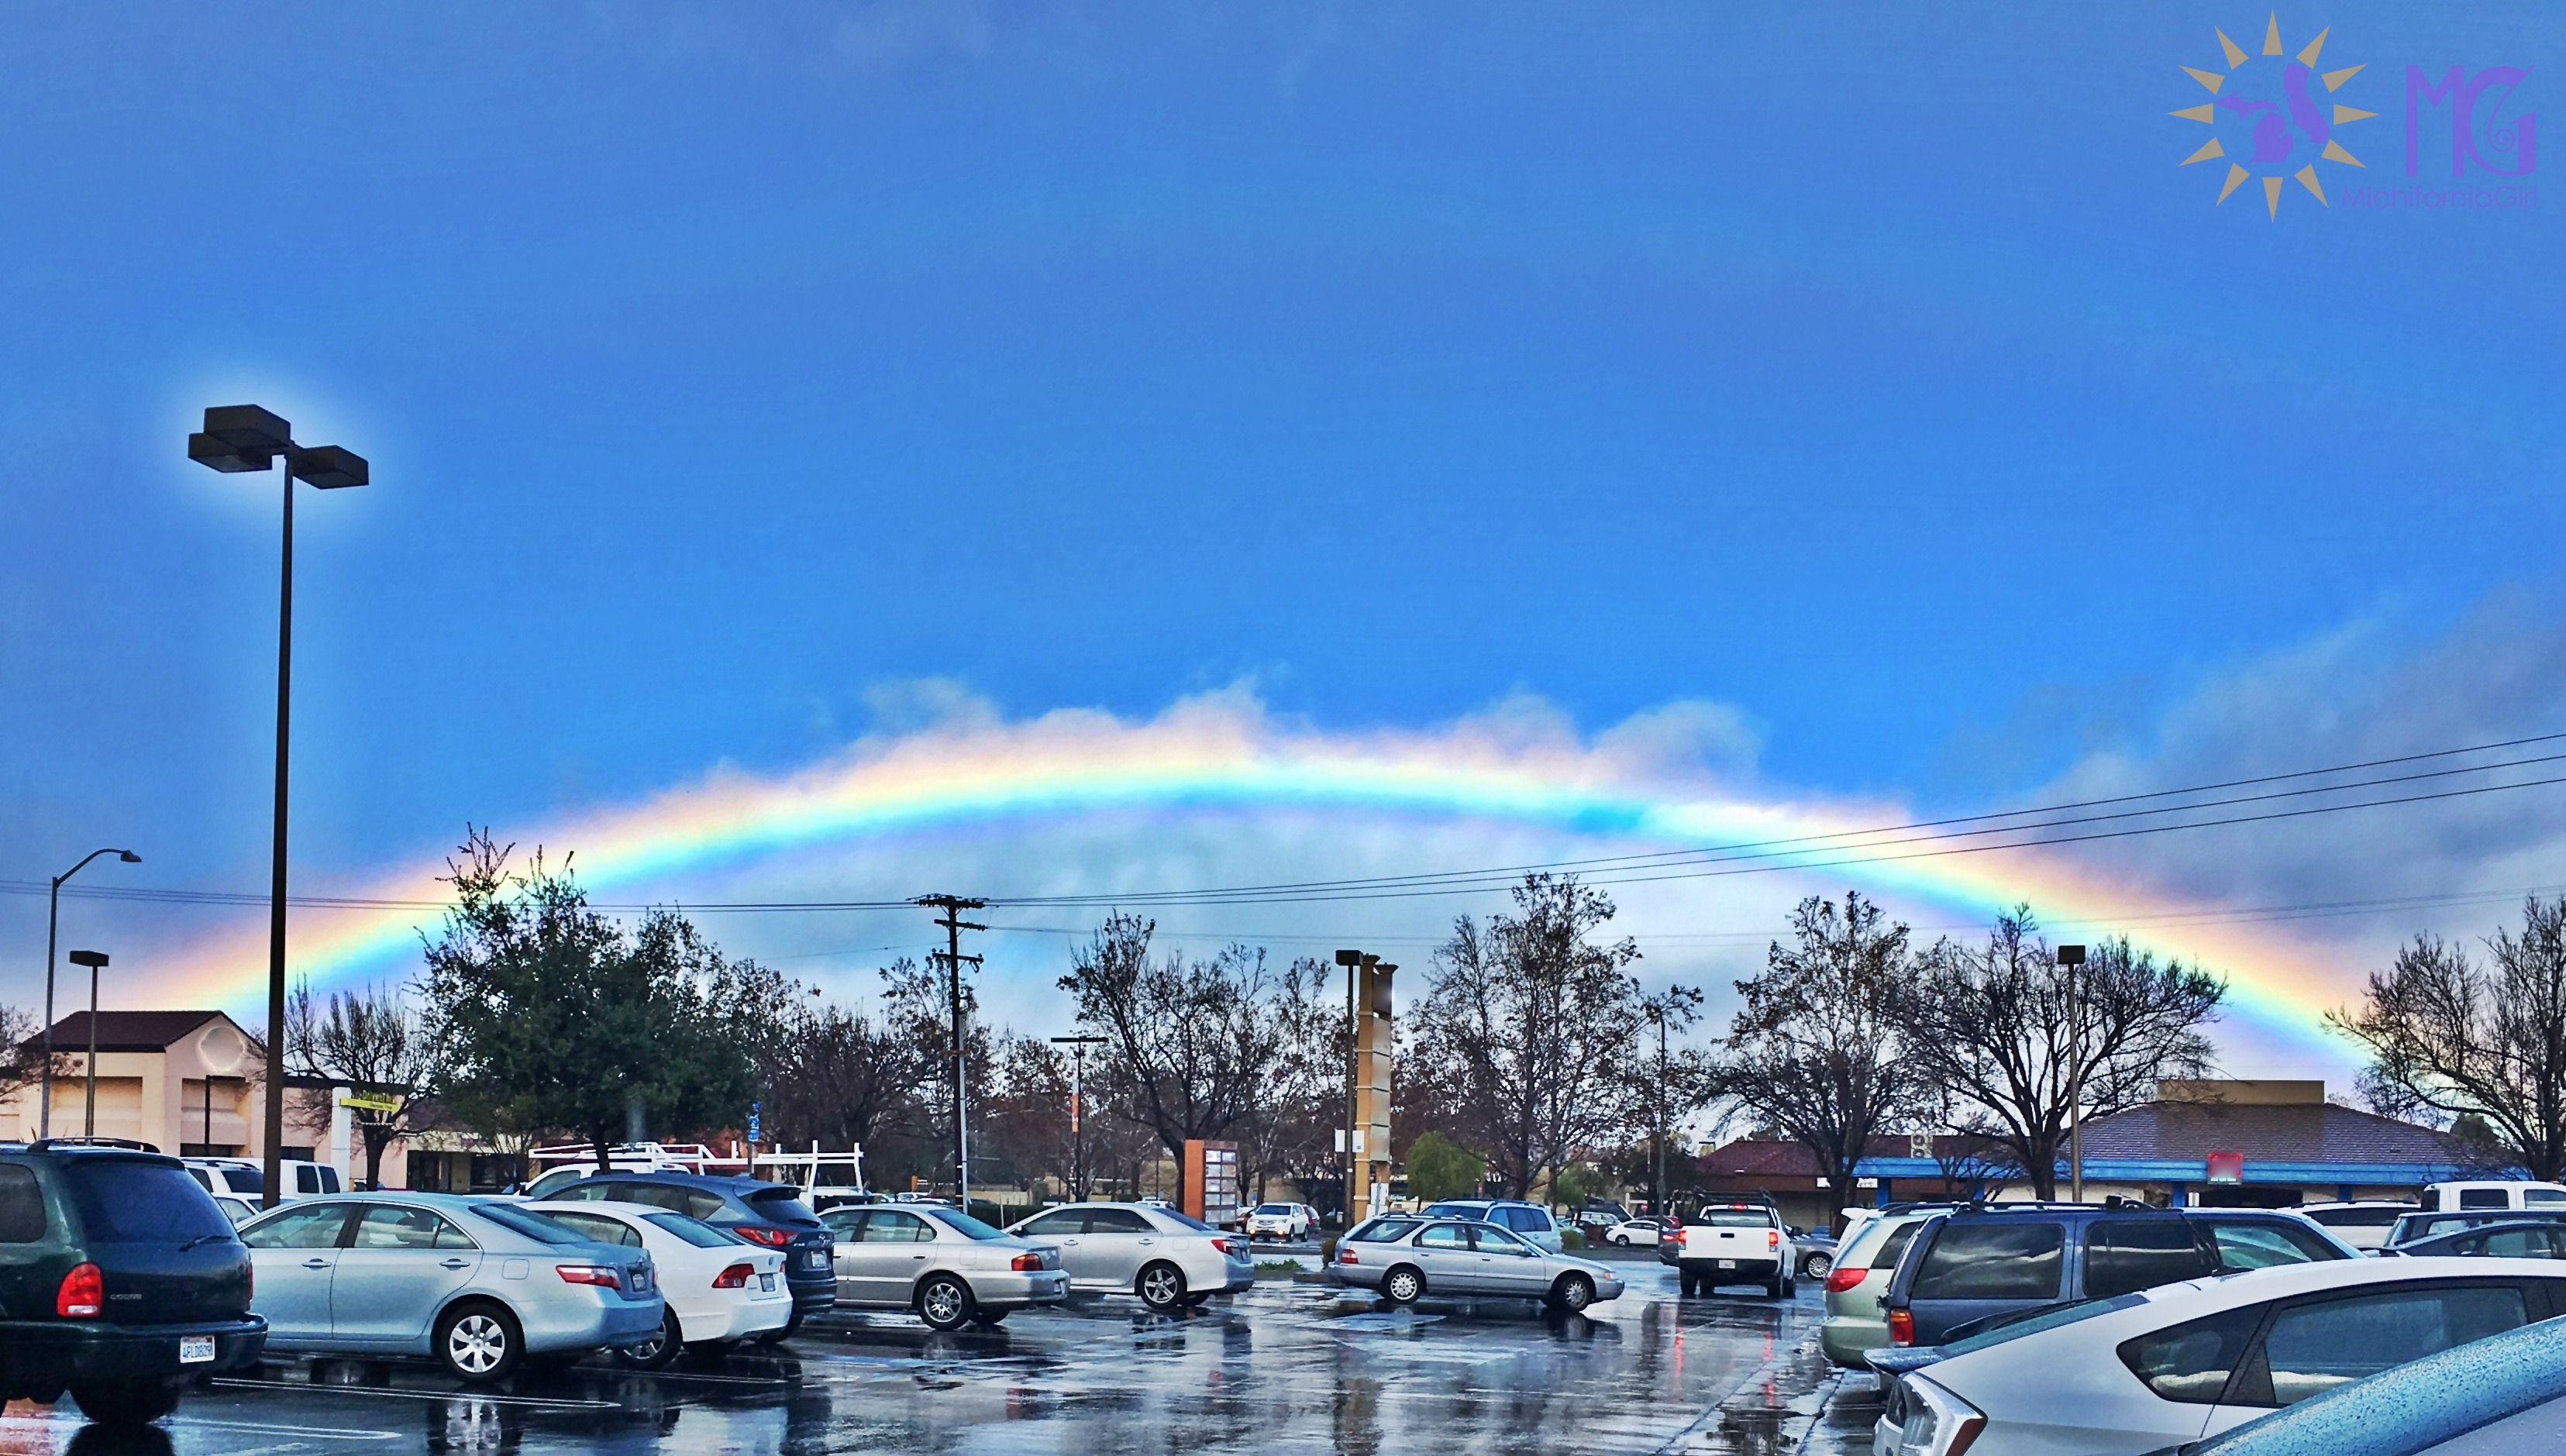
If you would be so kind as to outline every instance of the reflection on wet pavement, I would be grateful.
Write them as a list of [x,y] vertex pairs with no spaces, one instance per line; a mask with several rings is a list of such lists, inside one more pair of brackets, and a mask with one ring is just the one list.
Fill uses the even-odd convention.
[[1003,1328],[941,1335],[901,1317],[830,1316],[777,1350],[683,1358],[665,1371],[642,1375],[600,1362],[521,1374],[489,1390],[463,1391],[425,1366],[350,1360],[276,1366],[195,1389],[165,1428],[128,1436],[79,1424],[75,1407],[12,1406],[0,1418],[0,1456],[354,1456],[541,1450],[806,1452],[885,1449],[911,1451],[1760,1451],[1751,1417],[1722,1445],[1720,1404],[1749,1411],[1791,1360],[1818,1312],[1813,1297],[1778,1306],[1754,1298],[1674,1302],[1652,1266],[1637,1266],[1635,1295],[1582,1317],[1543,1312],[1526,1301],[1434,1301],[1401,1312],[1316,1285],[1277,1281],[1173,1319],[1144,1315],[1134,1300],[1102,1299],[1010,1319]]

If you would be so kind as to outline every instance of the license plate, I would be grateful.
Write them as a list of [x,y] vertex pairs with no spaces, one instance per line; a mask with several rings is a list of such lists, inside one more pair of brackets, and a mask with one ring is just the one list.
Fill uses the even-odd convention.
[[178,1342],[178,1359],[181,1364],[209,1362],[215,1358],[216,1342],[213,1335],[181,1336]]
[[631,1287],[634,1293],[647,1292],[651,1288],[652,1276],[648,1269],[634,1270]]
[[775,1275],[771,1273],[761,1273],[759,1277],[760,1281],[760,1288],[762,1292],[772,1292],[775,1288]]
[[1720,1260],[1716,1261],[1716,1268],[1723,1270],[1734,1270],[1737,1266],[1735,1260]]
[[806,1255],[805,1263],[807,1268],[814,1269],[824,1269],[830,1267],[831,1260],[829,1253],[816,1251]]

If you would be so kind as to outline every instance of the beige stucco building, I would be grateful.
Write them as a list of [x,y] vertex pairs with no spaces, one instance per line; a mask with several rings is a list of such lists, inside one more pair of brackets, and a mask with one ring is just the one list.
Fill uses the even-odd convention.
[[[98,1070],[94,1135],[137,1140],[177,1155],[263,1157],[261,1051],[235,1022],[219,1010],[112,1011],[98,1013]],[[350,1182],[363,1175],[363,1141],[355,1140],[352,1165],[353,1114],[338,1102],[342,1089],[294,1078],[288,1082],[284,1156],[330,1163]],[[90,1013],[67,1016],[54,1027],[55,1070],[51,1129],[56,1136],[81,1136],[92,1129],[88,1075]],[[0,1136],[31,1139],[39,1135],[41,1089],[33,1083],[0,1102]],[[385,1183],[396,1183],[395,1158],[385,1158]]]

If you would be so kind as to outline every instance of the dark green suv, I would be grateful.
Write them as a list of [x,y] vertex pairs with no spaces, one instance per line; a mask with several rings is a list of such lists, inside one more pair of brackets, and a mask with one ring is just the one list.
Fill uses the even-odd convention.
[[227,1218],[177,1159],[145,1150],[57,1140],[0,1145],[0,1397],[51,1403],[68,1390],[91,1420],[109,1425],[141,1425],[173,1412],[185,1384],[197,1374],[241,1367],[256,1360],[266,1343],[266,1321],[251,1314],[251,1261]]

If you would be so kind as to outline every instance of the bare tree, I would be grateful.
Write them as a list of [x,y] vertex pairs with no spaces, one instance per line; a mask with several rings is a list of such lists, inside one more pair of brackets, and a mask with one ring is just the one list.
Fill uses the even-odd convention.
[[1330,963],[1307,957],[1296,959],[1277,979],[1265,1007],[1279,1050],[1261,1094],[1254,1100],[1241,1132],[1243,1174],[1254,1179],[1256,1198],[1263,1199],[1270,1178],[1288,1178],[1310,1194],[1342,1183],[1331,1175],[1335,1163],[1334,1130],[1342,1124],[1349,1037],[1343,1005],[1329,996]]
[[[401,988],[367,987],[357,992],[334,992],[318,1013],[307,981],[294,988],[287,1005],[286,1055],[294,1074],[346,1085],[370,1105],[354,1106],[354,1123],[366,1153],[365,1187],[381,1187],[381,1157],[392,1140],[418,1129],[413,1124],[427,1111],[437,1070],[431,1044]],[[333,1109],[323,1106],[315,1109],[325,1129]]]
[[930,1064],[910,1040],[862,1010],[823,1006],[795,1008],[774,1059],[765,1096],[767,1119],[779,1139],[794,1143],[818,1142],[831,1149],[862,1145],[871,1153],[889,1134],[910,1128],[920,1117],[916,1094]]
[[2363,1045],[2372,1058],[2362,1089],[2373,1105],[2390,1111],[2419,1106],[2446,1115],[2479,1116],[2497,1144],[2539,1180],[2555,1180],[2566,1167],[2566,897],[2545,900],[2535,895],[2526,899],[2520,934],[2500,929],[2485,942],[2492,965],[2481,969],[2460,949],[2424,935],[2399,952],[2389,971],[2372,973],[2362,1007],[2328,1013],[2328,1024]]
[[1187,961],[1173,952],[1154,962],[1149,951],[1155,922],[1117,912],[1098,929],[1059,984],[1077,999],[1080,1020],[1108,1037],[1111,1060],[1121,1063],[1123,1113],[1155,1131],[1166,1152],[1180,1157],[1186,1139],[1218,1137],[1243,1121],[1258,1102],[1283,1050],[1266,1002],[1271,990],[1262,952],[1232,944],[1208,961]]
[[2094,945],[2081,968],[2060,968],[2027,905],[1999,916],[1982,945],[1972,947],[1940,941],[1925,954],[1922,992],[1908,1000],[1907,1042],[1920,1070],[1951,1098],[1951,1129],[2004,1149],[2042,1199],[2053,1197],[2069,1116],[2081,1084],[2082,1116],[2088,1120],[2152,1099],[2161,1079],[2203,1075],[2213,1050],[2199,1029],[2214,1020],[2225,988],[2217,978],[2177,961],[2163,964],[2124,937]]
[[[45,1080],[44,1053],[40,1038],[44,1029],[35,1013],[12,1006],[0,1005],[0,1101],[14,1096],[22,1092],[40,1087]],[[56,1061],[58,1077],[69,1063],[69,1059],[58,1054]]]
[[1852,1193],[1856,1168],[1875,1134],[1915,1118],[1927,1087],[1906,1033],[1914,965],[1907,925],[1886,922],[1879,906],[1850,891],[1841,910],[1819,896],[1804,900],[1793,913],[1794,944],[1773,943],[1763,975],[1735,983],[1743,1002],[1712,1068],[1711,1088],[1754,1119],[1808,1148],[1839,1200]]
[[1515,913],[1493,915],[1484,927],[1467,915],[1455,920],[1453,937],[1436,952],[1409,1048],[1415,1061],[1412,1076],[1436,1085],[1416,1098],[1440,1106],[1456,1121],[1462,1143],[1488,1156],[1489,1172],[1519,1196],[1581,1155],[1618,1144],[1647,1115],[1645,1098],[1635,1092],[1634,1054],[1644,1003],[1627,967],[1641,958],[1635,941],[1598,942],[1593,936],[1617,913],[1611,898],[1568,877],[1533,873],[1513,889]]

